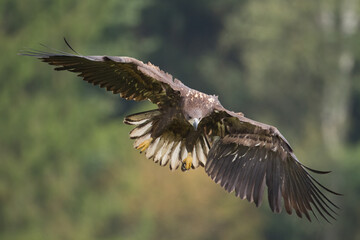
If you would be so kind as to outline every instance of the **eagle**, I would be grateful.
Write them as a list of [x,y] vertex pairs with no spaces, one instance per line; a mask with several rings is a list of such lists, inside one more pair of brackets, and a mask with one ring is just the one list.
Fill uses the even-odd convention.
[[235,191],[235,196],[255,203],[257,207],[261,204],[266,186],[269,206],[273,212],[280,213],[283,207],[289,215],[294,211],[299,218],[305,216],[311,222],[311,215],[318,219],[318,214],[329,223],[330,218],[335,219],[337,206],[323,192],[327,192],[336,195],[342,195],[329,189],[317,181],[310,173],[325,174],[330,171],[321,171],[310,168],[301,163],[295,155],[291,146],[277,128],[245,117],[243,113],[230,111],[222,106],[217,96],[206,94],[188,87],[179,80],[150,63],[145,63],[134,58],[122,56],[85,56],[77,53],[65,40],[66,44],[75,53],[69,53],[56,50],[47,51],[29,50],[21,51],[19,54],[38,58],[44,62],[56,66],[55,70],[60,71],[65,70],[77,73],[83,80],[119,95],[124,99],[138,101],[147,100],[157,105],[157,109],[133,114],[125,117],[124,123],[135,126],[129,134],[130,138],[134,140],[134,147],[161,166],[169,166],[172,171],[179,168],[183,171],[203,167],[212,180],[230,193]]

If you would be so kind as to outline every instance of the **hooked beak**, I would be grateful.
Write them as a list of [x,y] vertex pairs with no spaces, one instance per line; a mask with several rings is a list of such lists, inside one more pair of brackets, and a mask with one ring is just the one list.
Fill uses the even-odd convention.
[[200,121],[198,118],[191,118],[193,119],[189,119],[188,122],[192,125],[195,130],[197,130],[198,125]]

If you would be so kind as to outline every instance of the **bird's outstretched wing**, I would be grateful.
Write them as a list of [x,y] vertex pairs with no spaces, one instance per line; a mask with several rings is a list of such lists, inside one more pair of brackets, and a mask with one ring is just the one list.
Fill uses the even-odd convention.
[[273,212],[280,212],[282,208],[282,199],[288,215],[292,213],[293,208],[299,217],[306,216],[309,221],[311,221],[309,212],[313,213],[315,217],[317,211],[327,222],[329,217],[335,219],[336,212],[333,210],[338,207],[325,196],[321,189],[336,195],[341,195],[330,190],[322,185],[310,175],[309,171],[320,174],[329,173],[311,169],[300,163],[294,154],[290,146],[286,140],[277,129],[271,126],[254,121],[245,117],[241,114],[234,113],[224,109],[220,109],[213,115],[225,115],[215,129],[211,129],[211,134],[216,137],[209,152],[205,170],[210,177],[229,192],[235,191],[236,196],[254,203],[258,206],[261,204],[265,186],[267,186],[267,194],[270,207]]
[[170,74],[166,73],[150,63],[146,64],[136,59],[128,57],[100,56],[85,56],[61,52],[23,51],[19,54],[23,55],[36,57],[49,64],[57,66],[54,70],[67,70],[76,73],[86,81],[112,92],[115,94],[120,94],[121,97],[130,100],[134,100],[138,101],[146,99],[160,106],[164,103],[171,105],[171,100],[177,100],[179,97],[179,90],[187,87],[178,80],[173,78]]

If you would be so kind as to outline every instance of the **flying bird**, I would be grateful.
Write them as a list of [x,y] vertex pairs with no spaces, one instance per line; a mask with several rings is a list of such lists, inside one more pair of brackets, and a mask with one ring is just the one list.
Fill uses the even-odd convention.
[[133,114],[125,117],[124,123],[135,126],[129,135],[134,141],[134,147],[144,153],[147,159],[151,159],[162,166],[169,165],[170,169],[174,170],[180,167],[182,171],[203,167],[212,180],[229,192],[235,192],[235,196],[253,202],[257,207],[261,204],[266,186],[269,205],[273,212],[280,213],[283,204],[286,211],[290,215],[294,210],[298,217],[305,216],[311,222],[310,212],[318,220],[317,213],[329,223],[329,217],[335,219],[337,206],[323,193],[327,192],[337,195],[341,195],[320,184],[310,173],[324,174],[329,172],[315,170],[308,167],[299,162],[287,140],[283,136],[275,127],[246,118],[243,113],[230,111],[224,108],[215,95],[209,95],[185,86],[182,82],[150,63],[146,63],[130,57],[106,56],[83,56],[74,51],[66,41],[73,54],[55,50],[50,52],[32,50],[28,51],[22,51],[20,55],[33,56],[51,65],[56,65],[55,70],[65,70],[76,73],[86,81],[119,95],[123,98],[136,101],[147,100],[157,105],[157,109]]

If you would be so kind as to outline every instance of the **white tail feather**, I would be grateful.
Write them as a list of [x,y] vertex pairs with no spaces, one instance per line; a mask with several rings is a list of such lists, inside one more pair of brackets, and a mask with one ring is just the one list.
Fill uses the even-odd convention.
[[197,156],[199,160],[203,165],[204,166],[205,166],[207,159],[206,155],[205,154],[202,146],[201,145],[200,141],[198,141],[195,147],[196,147],[197,151]]
[[155,155],[153,157],[153,161],[156,162],[158,162],[154,160],[156,159],[155,158],[158,153],[162,154],[161,153],[161,150],[165,143],[166,138],[165,140],[163,137],[159,137],[160,140],[155,150],[155,154],[154,152]]
[[165,152],[166,153],[164,153],[160,164],[162,165],[160,166],[165,166],[167,163],[169,159],[170,153],[174,144],[173,140],[172,142],[170,142],[167,146],[165,150],[164,148]]
[[164,148],[166,148],[168,144],[168,140],[166,139],[164,144],[162,144],[160,148],[157,152],[154,158],[154,162],[156,162],[160,161],[162,157],[164,152]]
[[199,165],[199,161],[198,161],[196,148],[195,146],[197,145],[195,145],[192,152],[192,164],[194,168],[197,168]]
[[185,144],[182,145],[181,156],[181,161],[182,161],[187,157],[188,153],[187,148],[186,150]]
[[134,138],[139,137],[145,134],[150,131],[150,130],[152,126],[152,122],[150,121],[149,123],[145,124],[146,125],[140,127],[136,127],[131,131],[129,135],[130,135],[130,138]]
[[160,140],[160,138],[156,138],[150,145],[148,149],[146,150],[146,154],[145,156],[149,159],[154,156],[157,147]]
[[173,170],[177,169],[181,162],[181,159],[179,159],[180,155],[181,145],[181,143],[182,145],[181,140],[175,147],[172,152],[170,158],[170,169]]
[[144,119],[142,120],[137,121],[127,120],[126,122],[127,124],[132,125],[139,125],[144,123],[150,119]]

